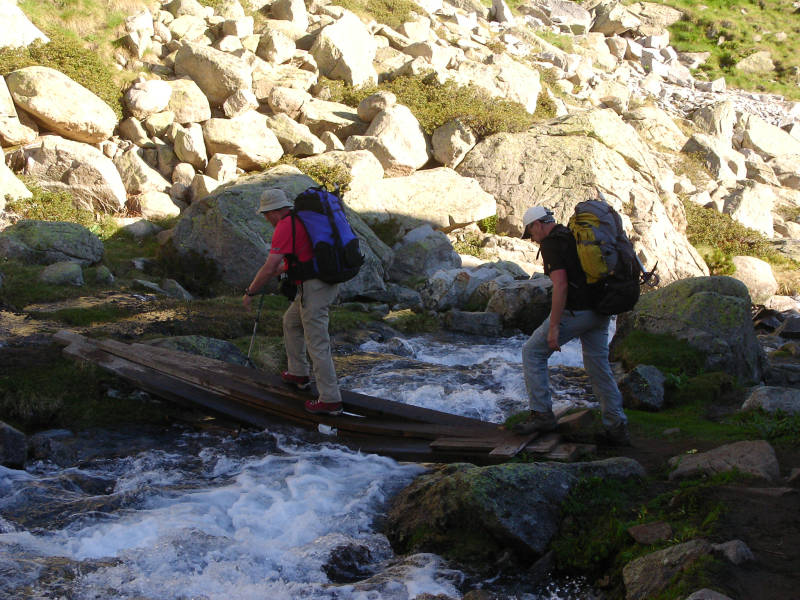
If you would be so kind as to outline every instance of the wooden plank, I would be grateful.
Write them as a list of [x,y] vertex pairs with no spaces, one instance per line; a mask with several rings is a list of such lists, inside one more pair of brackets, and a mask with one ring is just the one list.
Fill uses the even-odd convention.
[[550,460],[557,460],[568,461],[573,460],[578,456],[579,450],[578,444],[564,443],[557,446],[551,451],[544,456]]
[[557,430],[562,433],[576,433],[591,427],[594,421],[593,412],[587,409],[572,413],[558,419],[558,423]]
[[530,443],[525,448],[526,452],[541,454],[545,454],[553,450],[559,443],[561,439],[560,435],[554,432],[550,432],[542,435]]
[[[432,439],[444,436],[466,436],[489,432],[494,433],[497,426],[478,421],[478,428],[471,422],[469,426],[455,426],[403,421],[360,419],[346,416],[338,417],[311,415],[304,410],[301,402],[281,395],[275,395],[270,391],[246,381],[230,378],[221,373],[191,365],[177,364],[156,353],[146,354],[142,352],[133,354],[121,342],[107,341],[93,342],[100,350],[107,351],[163,374],[173,377],[202,389],[210,391],[220,396],[236,399],[240,403],[272,414],[276,416],[302,422],[324,423],[343,431],[350,431],[380,435],[394,435]],[[304,400],[309,396],[300,396]]]
[[445,437],[440,437],[430,442],[430,446],[435,449],[479,450],[488,452],[497,446],[502,440],[490,437],[455,437],[447,436]]
[[492,450],[489,454],[493,456],[505,458],[510,458],[516,455],[526,447],[529,443],[539,435],[537,431],[527,435],[515,435],[509,436],[500,444]]
[[[134,362],[141,362],[158,369],[158,364],[147,357],[157,357],[167,364],[179,367],[191,365],[211,370],[218,376],[225,376],[232,380],[242,381],[262,388],[272,396],[288,397],[300,401],[300,406],[308,398],[308,394],[294,390],[282,382],[279,377],[269,375],[257,370],[197,355],[140,344],[124,344],[110,340],[97,341],[98,346],[110,352],[124,357]],[[454,426],[465,426],[477,429],[492,429],[496,426],[476,419],[390,401],[343,390],[342,394],[345,411],[370,416],[399,420],[411,420],[426,423]]]

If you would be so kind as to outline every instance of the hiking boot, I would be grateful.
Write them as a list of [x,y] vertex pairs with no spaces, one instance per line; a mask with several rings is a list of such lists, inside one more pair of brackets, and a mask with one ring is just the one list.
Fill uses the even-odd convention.
[[308,390],[310,387],[310,381],[309,376],[299,376],[290,374],[287,370],[281,373],[281,379],[286,383],[293,386],[299,390]]
[[557,426],[557,421],[555,416],[552,411],[543,412],[531,411],[529,417],[524,421],[513,426],[512,431],[519,434],[531,434],[537,432],[547,432],[555,430]]
[[621,423],[611,428],[604,429],[603,440],[607,445],[614,446],[631,446],[631,441],[627,425],[626,423]]
[[340,402],[325,402],[318,400],[308,400],[304,403],[304,407],[307,412],[315,414],[324,414],[332,416],[337,416],[341,414],[343,410],[342,403]]

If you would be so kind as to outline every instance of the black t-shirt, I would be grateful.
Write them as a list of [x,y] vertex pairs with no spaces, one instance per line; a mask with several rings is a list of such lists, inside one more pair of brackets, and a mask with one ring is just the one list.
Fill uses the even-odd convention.
[[540,244],[540,250],[544,266],[545,274],[549,276],[551,272],[562,269],[567,272],[568,287],[566,309],[571,310],[585,310],[593,308],[593,304],[589,287],[579,261],[576,244],[574,237],[567,227],[557,224],[550,233]]

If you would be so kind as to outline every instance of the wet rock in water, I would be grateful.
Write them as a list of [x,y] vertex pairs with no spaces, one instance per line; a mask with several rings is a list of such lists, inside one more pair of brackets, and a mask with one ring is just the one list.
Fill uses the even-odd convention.
[[638,408],[644,410],[658,411],[663,408],[664,400],[664,387],[665,377],[657,367],[649,365],[638,365],[620,381],[620,391],[623,396],[625,408]]
[[31,436],[28,445],[32,458],[36,460],[50,461],[61,467],[66,467],[74,464],[77,457],[76,451],[69,445],[65,441],[73,437],[72,431],[59,429],[39,432]]
[[[396,496],[388,517],[386,534],[397,552],[430,551],[481,568],[486,568],[506,553],[527,559],[543,555],[559,528],[561,503],[567,498],[574,484],[583,477],[640,477],[645,473],[641,465],[630,459],[620,458],[603,461],[568,464],[546,463],[523,464],[519,463],[480,467],[464,464],[449,465],[420,477]],[[466,521],[473,524],[468,529],[463,526]],[[526,511],[517,510],[525,505]]]
[[13,427],[1,421],[0,422],[0,464],[13,468],[19,468],[23,466],[25,462],[27,451],[27,444],[25,435]]
[[800,339],[800,315],[789,315],[784,321],[782,325],[775,331],[775,334],[781,337],[789,339]]
[[373,573],[366,569],[361,565],[369,564],[372,560],[372,556],[370,550],[367,546],[359,544],[353,544],[338,546],[332,550],[330,559],[321,567],[332,583],[349,583],[363,579]]
[[246,355],[233,344],[225,340],[193,335],[157,339],[144,342],[157,347],[181,351],[244,366],[248,364]]
[[468,312],[454,309],[447,312],[444,317],[444,327],[450,331],[461,332],[475,335],[490,336],[499,336],[502,332],[502,321],[499,314],[488,312]]

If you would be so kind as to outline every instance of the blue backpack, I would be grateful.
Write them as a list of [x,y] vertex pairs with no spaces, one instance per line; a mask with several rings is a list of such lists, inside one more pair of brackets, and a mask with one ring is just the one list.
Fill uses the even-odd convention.
[[[291,215],[292,219],[292,253],[289,257],[288,278],[294,280],[319,279],[328,283],[340,283],[351,279],[356,276],[365,259],[360,251],[358,238],[347,220],[341,200],[336,192],[329,192],[323,187],[310,187],[297,196]],[[295,255],[294,218],[300,219],[308,234],[313,248],[313,259],[301,263]]]

